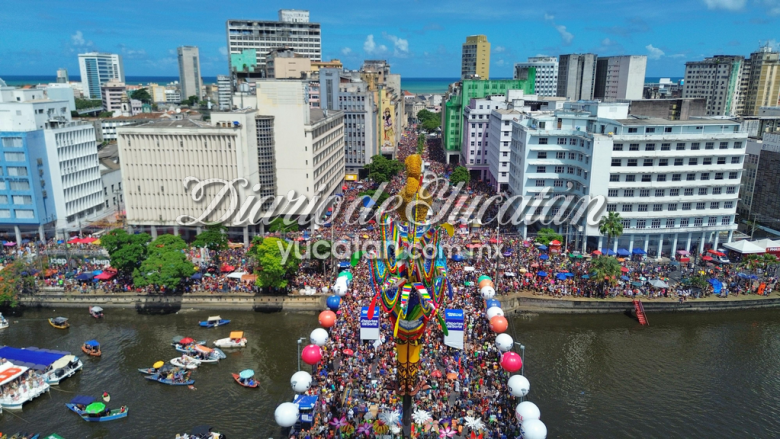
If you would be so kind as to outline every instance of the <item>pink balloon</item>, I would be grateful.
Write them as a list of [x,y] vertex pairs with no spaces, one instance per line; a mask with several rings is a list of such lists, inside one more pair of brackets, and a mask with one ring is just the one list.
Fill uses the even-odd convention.
[[304,362],[309,365],[313,365],[319,362],[322,358],[322,352],[319,346],[312,344],[305,347],[301,353],[301,357]]
[[519,371],[522,367],[522,360],[521,356],[514,352],[505,352],[500,361],[502,368],[506,371],[512,373]]

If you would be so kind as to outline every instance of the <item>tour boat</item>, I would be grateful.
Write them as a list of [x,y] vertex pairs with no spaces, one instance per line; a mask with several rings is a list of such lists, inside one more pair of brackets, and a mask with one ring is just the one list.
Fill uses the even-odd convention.
[[0,329],[4,329],[8,327],[9,327],[9,323],[7,319],[0,313]]
[[0,406],[2,409],[15,410],[20,410],[25,402],[27,402],[49,391],[50,387],[48,383],[40,376],[31,371],[28,367],[15,365],[9,361],[0,364]]
[[66,351],[60,351],[28,347],[23,349],[6,346],[0,349],[0,357],[9,361],[15,364],[21,364],[36,370],[41,371],[42,378],[50,385],[57,385],[60,381],[73,375],[84,366],[78,358]]
[[182,355],[182,356],[170,360],[170,363],[175,366],[188,369],[195,369],[199,366],[201,362],[200,360],[187,355]]
[[89,340],[83,344],[81,348],[84,353],[90,356],[101,357],[102,353],[99,343],[95,340]]
[[66,329],[70,326],[68,322],[68,319],[63,317],[57,317],[55,318],[49,318],[48,320],[51,325],[52,326],[58,329]]
[[111,410],[107,409],[104,403],[100,402],[96,402],[95,398],[87,396],[77,396],[69,403],[65,404],[69,409],[80,416],[84,420],[90,422],[101,422],[110,421],[127,417],[129,410],[125,405],[118,409]]
[[170,379],[165,378],[158,374],[151,375],[145,376],[145,379],[158,382],[163,384],[170,385],[179,386],[192,385],[195,381],[190,379],[183,381],[177,381]]
[[103,310],[100,306],[94,306],[89,308],[89,312],[91,316],[97,319],[104,317]]
[[246,346],[247,340],[244,336],[243,331],[235,331],[230,333],[230,337],[228,338],[220,339],[213,342],[214,346],[222,348],[240,348]]
[[255,379],[253,379],[254,375],[254,371],[248,369],[243,371],[238,374],[233,373],[231,374],[236,382],[240,385],[244,387],[251,388],[257,388],[259,384]]
[[201,327],[212,328],[225,325],[231,322],[229,321],[231,320],[223,319],[219,316],[211,316],[205,321],[200,321],[199,324]]

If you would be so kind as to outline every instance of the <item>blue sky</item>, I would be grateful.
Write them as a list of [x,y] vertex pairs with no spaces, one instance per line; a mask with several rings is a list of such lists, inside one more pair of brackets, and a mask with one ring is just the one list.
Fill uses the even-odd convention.
[[492,45],[491,77],[511,77],[511,65],[530,56],[590,52],[601,55],[648,54],[647,76],[683,76],[684,62],[718,54],[748,54],[768,39],[777,49],[780,38],[780,0],[594,0],[532,1],[400,0],[380,2],[361,0],[307,1],[303,0],[269,1],[132,0],[123,2],[96,0],[4,0],[0,9],[0,75],[53,75],[58,67],[65,67],[73,74],[78,74],[77,53],[96,50],[122,54],[128,76],[178,75],[175,47],[194,44],[200,48],[203,76],[227,73],[225,23],[228,18],[274,20],[280,7],[311,10],[311,21],[322,23],[323,59],[340,58],[348,68],[357,68],[363,59],[388,58],[394,71],[408,77],[458,77],[460,72],[460,48],[467,35],[485,34]]

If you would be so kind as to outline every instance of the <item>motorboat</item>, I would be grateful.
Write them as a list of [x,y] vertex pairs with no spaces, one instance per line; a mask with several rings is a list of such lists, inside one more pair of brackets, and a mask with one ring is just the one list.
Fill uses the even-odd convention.
[[163,384],[170,385],[179,386],[192,385],[196,381],[189,379],[183,379],[183,377],[180,379],[168,378],[158,373],[158,374],[151,375],[145,376],[145,379],[158,382]]
[[50,370],[44,374],[47,383],[51,385],[58,385],[63,380],[74,375],[77,372],[83,368],[83,363],[79,358],[74,355],[66,355],[53,363],[49,368]]
[[193,338],[187,337],[175,336],[172,341],[172,346],[178,351],[186,354],[190,354],[194,353],[194,345],[206,345],[206,340],[195,341]]
[[202,345],[195,345],[193,356],[202,363],[217,363],[221,359],[227,358],[221,350],[217,349],[212,349]]
[[37,373],[26,366],[16,365],[8,361],[0,364],[0,408],[10,410],[21,410],[23,404],[49,391],[50,387],[44,378]]
[[9,323],[7,319],[0,313],[0,329],[4,329],[9,327]]
[[212,328],[225,325],[231,322],[229,321],[231,320],[223,319],[219,316],[210,316],[207,320],[199,322],[199,326],[207,328]]
[[254,378],[255,372],[250,369],[242,371],[238,374],[233,373],[231,374],[236,382],[240,385],[244,387],[251,388],[257,388],[259,384]]
[[103,354],[102,353],[99,343],[95,340],[89,340],[83,344],[81,348],[84,353],[90,356],[99,357]]
[[247,340],[244,336],[243,331],[234,331],[230,333],[230,337],[217,340],[213,342],[213,345],[222,348],[241,348],[246,346]]
[[213,431],[213,427],[206,425],[202,425],[196,427],[192,429],[190,433],[184,435],[185,437],[189,437],[191,439],[224,439],[225,435]]
[[117,409],[109,410],[103,402],[97,402],[95,398],[87,396],[77,396],[69,403],[65,404],[69,409],[80,416],[84,420],[90,422],[103,422],[115,420],[127,417],[129,410],[125,405]]
[[89,312],[91,316],[97,319],[103,318],[104,317],[103,310],[101,307],[97,306],[93,306],[89,308]]
[[163,361],[159,361],[155,363],[154,363],[152,367],[150,368],[139,368],[138,371],[144,374],[150,375],[153,374],[159,373],[165,364]]
[[0,357],[9,361],[17,365],[23,365],[38,372],[49,385],[57,385],[60,381],[73,375],[84,366],[80,359],[66,351],[61,351],[36,348],[38,347],[17,348],[6,346],[0,349]]
[[193,357],[186,355],[181,356],[170,360],[170,363],[175,366],[187,369],[196,369],[201,363],[201,361]]
[[64,317],[56,317],[54,318],[49,318],[48,320],[51,326],[52,326],[58,329],[66,329],[70,326],[68,322],[68,319]]

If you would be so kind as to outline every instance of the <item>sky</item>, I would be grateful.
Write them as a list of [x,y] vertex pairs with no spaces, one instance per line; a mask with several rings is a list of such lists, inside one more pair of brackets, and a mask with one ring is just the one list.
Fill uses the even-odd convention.
[[480,2],[461,0],[398,0],[381,2],[361,0],[308,1],[304,0],[265,1],[135,0],[122,2],[98,0],[3,0],[0,10],[0,75],[52,75],[61,67],[78,76],[77,54],[95,50],[122,54],[127,76],[178,76],[176,46],[193,45],[200,47],[202,76],[214,76],[228,73],[225,25],[227,19],[276,20],[279,8],[310,10],[311,21],[321,23],[323,59],[339,58],[347,68],[358,68],[364,59],[388,59],[392,71],[406,77],[460,77],[460,49],[467,35],[485,34],[491,44],[491,78],[512,77],[512,63],[524,61],[530,56],[590,52],[603,56],[627,54],[648,56],[647,76],[683,76],[685,62],[719,54],[749,55],[764,41],[780,49],[780,0],[551,0],[543,2],[525,0]]

